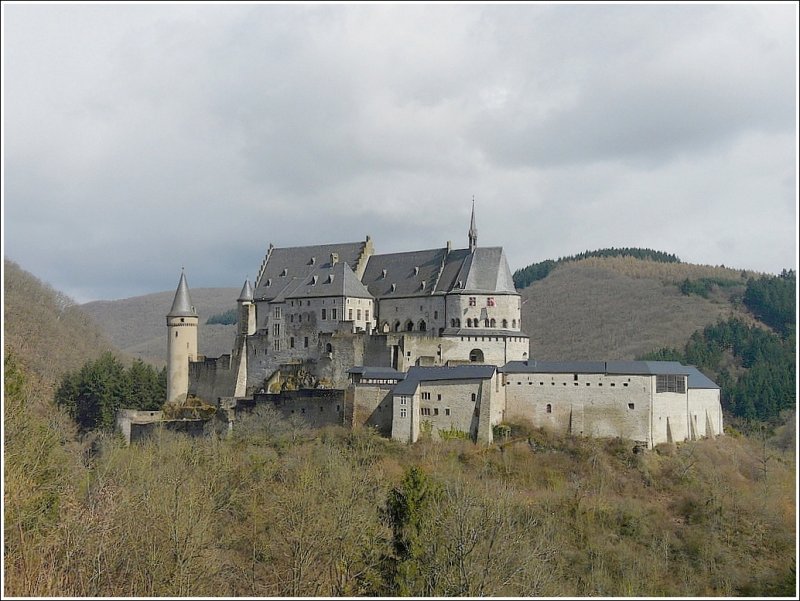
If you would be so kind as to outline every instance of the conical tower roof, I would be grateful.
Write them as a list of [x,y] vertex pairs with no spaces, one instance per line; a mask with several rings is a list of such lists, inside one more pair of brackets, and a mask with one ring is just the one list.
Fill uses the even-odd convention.
[[184,272],[182,271],[180,279],[171,309],[166,317],[197,317],[197,314],[192,304]]
[[246,279],[243,287],[238,299],[236,300],[240,301],[253,301],[254,296],[252,287],[248,279]]

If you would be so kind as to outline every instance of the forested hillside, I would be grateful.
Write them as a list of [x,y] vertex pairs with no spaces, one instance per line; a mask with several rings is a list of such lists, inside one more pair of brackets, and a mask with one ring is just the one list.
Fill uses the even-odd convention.
[[[166,364],[166,326],[165,317],[171,306],[176,291],[172,290],[113,301],[96,301],[84,304],[80,307],[101,326],[115,345],[127,353],[160,367]],[[235,326],[216,323],[206,323],[209,318],[236,308],[236,301],[240,290],[232,288],[199,288],[190,290],[191,297],[199,316],[198,341],[199,353],[212,357],[231,352],[235,337]]]
[[81,367],[85,361],[98,358],[104,352],[114,349],[112,343],[98,325],[67,296],[44,283],[12,261],[4,259],[4,345],[14,353],[17,362],[38,379],[38,385],[47,386],[51,391],[64,373]]

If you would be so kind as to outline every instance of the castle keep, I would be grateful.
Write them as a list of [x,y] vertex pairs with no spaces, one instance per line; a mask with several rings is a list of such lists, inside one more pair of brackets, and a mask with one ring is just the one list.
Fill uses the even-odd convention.
[[522,331],[520,301],[502,247],[478,248],[473,205],[467,248],[453,249],[449,242],[442,248],[390,254],[375,254],[370,236],[359,242],[288,248],[269,247],[253,286],[246,280],[238,299],[238,326],[232,354],[212,359],[197,355],[197,319],[183,272],[167,320],[169,345],[168,400],[176,403],[190,395],[227,408],[269,402],[285,414],[299,413],[315,424],[371,425],[398,440],[413,442],[423,435],[436,437],[458,435],[490,443],[495,427],[507,421],[523,420],[575,435],[625,437],[651,447],[656,444],[722,434],[722,416],[718,387],[695,368],[672,362],[541,362],[528,357],[529,339]]

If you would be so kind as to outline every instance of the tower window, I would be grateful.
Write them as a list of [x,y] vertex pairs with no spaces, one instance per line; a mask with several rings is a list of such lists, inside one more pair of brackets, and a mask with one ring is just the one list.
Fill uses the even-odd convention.
[[546,413],[548,413],[548,414],[552,413],[552,406],[551,404],[547,404],[546,407]]
[[469,297],[469,306],[476,306],[476,297]]

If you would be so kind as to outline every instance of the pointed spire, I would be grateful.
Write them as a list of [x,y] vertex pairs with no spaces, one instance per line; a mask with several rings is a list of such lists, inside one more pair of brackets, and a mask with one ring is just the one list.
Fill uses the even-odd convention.
[[472,210],[470,228],[468,233],[469,243],[469,248],[470,252],[474,252],[477,245],[477,238],[478,232],[475,223],[475,199],[473,194],[472,203]]
[[240,302],[252,302],[254,297],[253,295],[253,291],[252,287],[249,282],[249,279],[246,279],[243,287],[238,299],[236,299]]
[[183,269],[170,312],[168,313],[167,317],[181,317],[185,316],[196,317],[197,315],[190,298],[188,287]]

